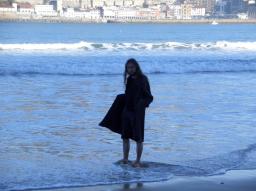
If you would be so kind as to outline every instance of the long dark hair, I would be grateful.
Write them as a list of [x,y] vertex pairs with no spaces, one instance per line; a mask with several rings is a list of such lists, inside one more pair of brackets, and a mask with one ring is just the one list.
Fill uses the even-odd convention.
[[131,63],[135,65],[136,69],[136,73],[135,75],[139,77],[142,77],[144,75],[141,69],[139,63],[133,58],[131,58],[127,60],[125,64],[125,69],[123,74],[124,80],[124,85],[126,85],[127,75],[128,75],[127,71],[127,67],[128,63]]

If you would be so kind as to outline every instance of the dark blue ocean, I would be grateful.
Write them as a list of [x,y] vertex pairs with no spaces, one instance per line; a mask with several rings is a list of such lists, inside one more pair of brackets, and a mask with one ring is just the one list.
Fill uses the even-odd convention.
[[[256,169],[256,26],[244,24],[217,25],[197,24],[76,24],[30,23],[0,22],[0,190],[19,190],[33,188],[48,188],[82,186],[130,182],[167,180],[177,176],[206,176],[223,173],[233,169]],[[145,144],[142,159],[149,164],[148,168],[138,169],[115,165],[116,161],[122,158],[122,142],[120,136],[98,125],[111,105],[117,94],[124,92],[122,77],[125,61],[132,57],[136,58],[149,79],[154,100],[146,111],[145,126]],[[135,145],[132,141],[130,156],[131,160],[135,159]]]

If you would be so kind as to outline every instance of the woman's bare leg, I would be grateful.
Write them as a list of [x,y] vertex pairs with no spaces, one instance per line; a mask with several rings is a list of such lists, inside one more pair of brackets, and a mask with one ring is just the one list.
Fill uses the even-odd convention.
[[123,139],[123,163],[126,164],[128,163],[129,152],[130,148],[130,143],[129,139]]
[[143,149],[143,143],[141,142],[136,142],[137,146],[136,148],[137,156],[137,157],[133,164],[134,167],[141,167],[141,165],[140,161]]

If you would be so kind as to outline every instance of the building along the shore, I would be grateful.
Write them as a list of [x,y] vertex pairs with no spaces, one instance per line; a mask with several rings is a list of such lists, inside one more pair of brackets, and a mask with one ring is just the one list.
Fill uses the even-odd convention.
[[205,12],[208,14],[212,14],[214,11],[215,6],[216,2],[216,0],[186,0],[182,1],[182,4],[190,4],[196,7],[200,7],[205,8]]
[[30,16],[33,14],[34,14],[34,8],[31,4],[26,2],[27,3],[19,3],[17,9],[17,13],[21,15],[25,15]]
[[4,13],[8,13],[8,12],[12,13],[16,13],[17,11],[18,4],[16,3],[12,3],[12,4],[8,2],[0,2],[0,12]]
[[101,19],[102,18],[101,11],[100,9],[94,9],[86,11],[75,11],[74,8],[67,8],[67,10],[63,13],[63,17],[69,18],[80,19],[90,20],[94,20],[96,21]]
[[103,17],[108,20],[121,20],[125,21],[134,20],[152,20],[159,19],[161,18],[161,14],[160,9],[156,8],[148,8],[124,7],[120,8],[116,7],[103,7]]
[[34,6],[35,14],[38,16],[49,16],[47,17],[57,16],[57,12],[54,10],[54,6],[52,5],[36,5]]
[[20,3],[28,3],[32,5],[32,6],[40,4],[47,4],[48,1],[44,0],[15,0],[15,3],[19,4]]
[[256,18],[256,4],[255,0],[249,0],[248,5],[248,17],[254,19]]

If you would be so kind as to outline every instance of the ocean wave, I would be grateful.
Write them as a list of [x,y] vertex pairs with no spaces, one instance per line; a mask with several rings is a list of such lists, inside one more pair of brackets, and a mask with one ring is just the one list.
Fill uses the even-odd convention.
[[[55,58],[54,62],[43,58],[41,59],[37,59],[37,63],[31,62],[23,62],[24,58],[18,63],[13,63],[3,62],[0,67],[0,76],[21,76],[19,75],[36,76],[40,75],[49,76],[104,76],[123,75],[123,65],[118,61],[114,61],[106,59],[100,62],[96,62],[87,58],[88,60],[81,58],[80,57],[70,63],[69,61],[65,61],[65,57],[59,60]],[[174,58],[174,59],[159,61],[162,64],[158,64],[158,61],[147,60],[141,62],[141,66],[146,74],[158,75],[169,74],[193,74],[216,73],[238,73],[245,72],[256,73],[256,59],[252,58],[244,59],[239,59],[211,58],[207,58],[204,60],[196,59],[192,59],[189,61],[185,60],[186,58],[182,59],[178,58]]]
[[16,50],[29,51],[75,51],[79,50],[88,51],[93,51],[97,50],[104,51],[121,51],[125,50],[138,51],[144,50],[148,51],[157,50],[210,50],[245,51],[256,51],[256,41],[252,42],[236,41],[227,41],[205,42],[201,42],[203,43],[197,42],[192,43],[182,42],[119,42],[107,43],[93,42],[81,41],[76,43],[24,43],[4,44],[0,44],[0,50],[7,50],[12,51]]
[[[206,158],[199,160],[189,161],[187,165],[191,167],[196,167],[207,172],[204,176],[209,176],[213,175],[224,174],[228,171],[233,170],[244,170],[246,165],[250,162],[251,159],[249,158],[254,158],[256,155],[256,144],[254,143],[242,149],[232,151],[232,152],[212,157]],[[250,163],[249,168],[246,169],[252,169],[252,170],[256,169],[256,163],[252,164]]]
[[[55,72],[38,72],[24,71],[8,72],[4,72],[0,71],[0,76],[17,76],[15,77],[22,76],[64,76],[68,77],[77,76],[111,76],[124,75],[121,73],[81,73]],[[154,75],[169,74],[208,74],[213,73],[217,74],[226,73],[256,73],[256,69],[254,70],[249,70],[231,71],[233,70],[227,71],[197,71],[179,72],[157,72],[159,71],[153,72],[146,72],[146,74]]]

